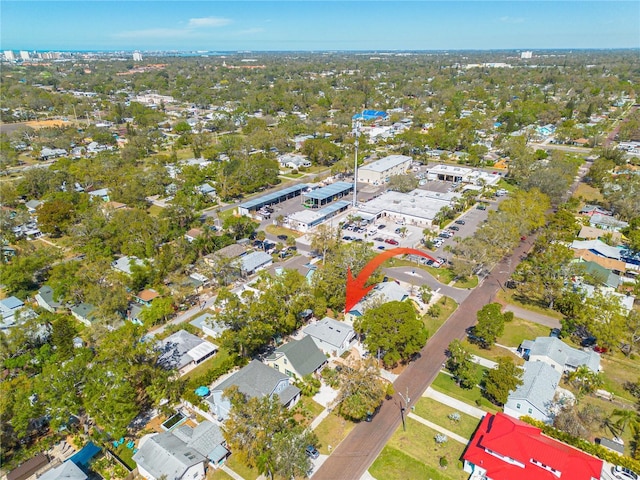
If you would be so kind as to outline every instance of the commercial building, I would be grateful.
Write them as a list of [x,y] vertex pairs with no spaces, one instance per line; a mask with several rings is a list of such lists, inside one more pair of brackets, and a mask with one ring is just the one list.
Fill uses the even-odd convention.
[[402,175],[406,173],[410,167],[412,161],[411,157],[403,155],[390,155],[374,162],[364,165],[358,169],[358,182],[380,185],[388,182],[389,178],[394,175]]
[[238,214],[243,215],[250,216],[263,207],[283,202],[301,195],[303,191],[308,190],[308,185],[304,184],[297,184],[272,193],[267,194],[248,201],[238,206]]
[[353,190],[353,184],[348,182],[336,182],[321,188],[313,190],[303,193],[303,205],[310,208],[319,208],[347,195]]
[[359,215],[368,219],[373,219],[385,216],[394,221],[406,223],[424,227],[432,226],[437,215],[442,208],[451,206],[453,202],[459,195],[455,192],[443,193],[417,189],[407,193],[389,191],[363,204],[358,207]]
[[437,180],[458,183],[463,183],[477,185],[496,185],[501,179],[500,175],[470,168],[451,165],[439,165],[430,166],[427,173],[428,180]]
[[316,226],[326,221],[344,211],[350,207],[351,203],[345,200],[341,200],[319,210],[305,210],[293,213],[287,217],[288,226],[293,229],[303,232],[307,232]]

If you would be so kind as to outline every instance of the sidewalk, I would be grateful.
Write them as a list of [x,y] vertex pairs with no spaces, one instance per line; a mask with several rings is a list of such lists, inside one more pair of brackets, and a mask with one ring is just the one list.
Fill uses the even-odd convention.
[[472,361],[484,367],[491,369],[495,368],[497,364],[496,362],[489,360],[485,358],[472,355]]
[[458,400],[435,390],[430,387],[428,387],[423,396],[430,398],[455,409],[461,412],[479,419],[483,418],[486,414],[486,412],[478,408]]
[[467,445],[469,440],[436,424],[429,421],[413,413],[409,413],[407,418],[411,418],[434,430],[435,430],[460,443]]
[[220,468],[235,480],[246,480],[224,464],[220,467]]

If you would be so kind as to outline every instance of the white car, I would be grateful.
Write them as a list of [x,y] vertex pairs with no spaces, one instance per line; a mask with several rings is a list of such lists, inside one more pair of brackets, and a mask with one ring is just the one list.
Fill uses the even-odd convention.
[[622,480],[638,480],[638,475],[629,469],[624,467],[618,466],[614,466],[611,470],[612,475],[616,478]]

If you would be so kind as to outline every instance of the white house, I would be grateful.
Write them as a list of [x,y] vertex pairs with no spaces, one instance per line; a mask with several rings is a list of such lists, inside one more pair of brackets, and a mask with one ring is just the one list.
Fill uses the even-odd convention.
[[328,355],[339,356],[349,349],[355,343],[357,336],[352,326],[329,317],[325,317],[321,320],[309,325],[303,329],[304,335],[311,337],[318,348]]
[[562,372],[555,369],[546,363],[542,362],[532,362],[530,361],[525,363],[524,372],[522,379],[523,383],[514,391],[510,393],[507,401],[504,407],[504,413],[518,419],[522,416],[528,416],[537,419],[546,423],[552,423],[553,419],[553,415],[551,409],[555,394],[562,375]]

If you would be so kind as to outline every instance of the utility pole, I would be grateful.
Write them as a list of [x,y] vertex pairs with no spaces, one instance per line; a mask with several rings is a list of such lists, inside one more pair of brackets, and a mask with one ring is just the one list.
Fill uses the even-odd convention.
[[406,410],[408,410],[410,401],[409,393],[407,387],[406,394],[406,395],[401,394],[403,393],[398,392],[399,397],[400,396],[404,403],[405,404],[401,403],[401,418],[403,426],[403,431],[406,431],[405,414]]
[[354,177],[353,196],[353,200],[352,204],[354,208],[357,206],[357,181],[358,175],[357,171],[358,167],[358,156],[359,138],[362,114],[360,119],[356,117],[354,124],[355,149],[354,164]]

